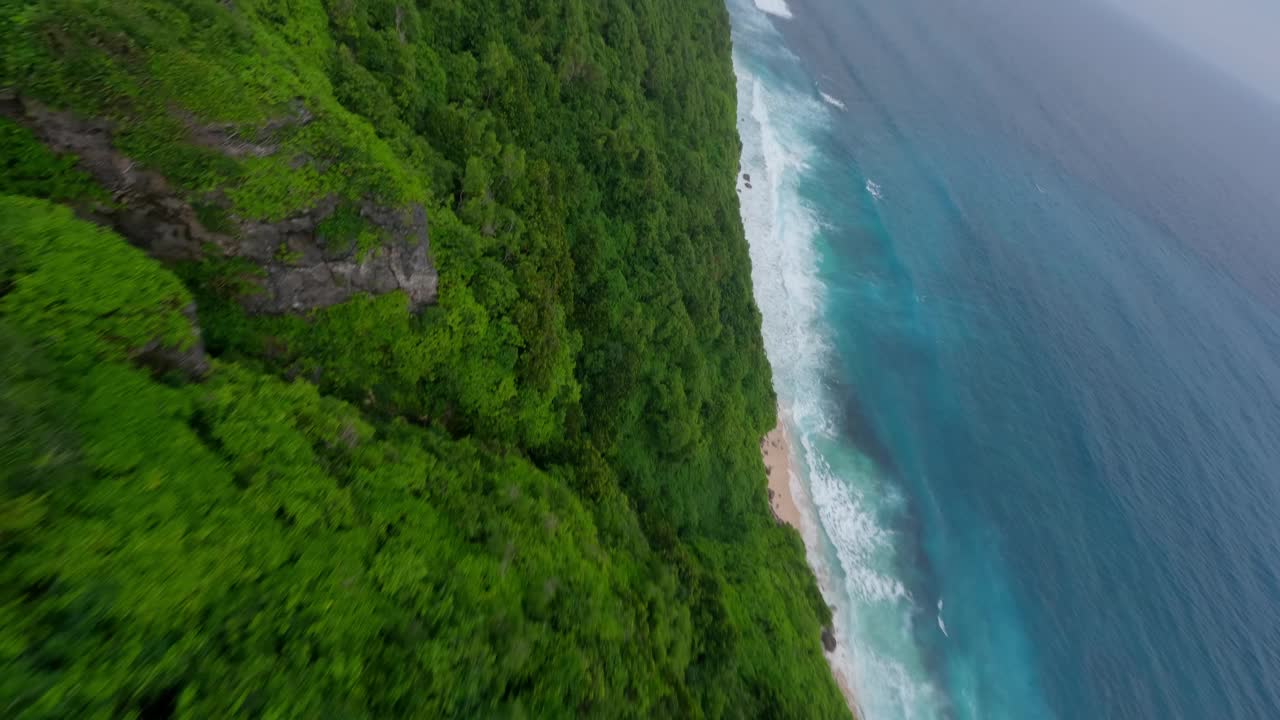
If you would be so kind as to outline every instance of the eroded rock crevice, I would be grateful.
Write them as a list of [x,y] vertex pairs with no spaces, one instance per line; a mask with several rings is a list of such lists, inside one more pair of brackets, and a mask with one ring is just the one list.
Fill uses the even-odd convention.
[[[262,270],[243,278],[255,291],[244,294],[240,300],[249,312],[271,314],[302,312],[340,303],[359,293],[378,295],[403,290],[413,312],[435,301],[439,277],[431,258],[427,215],[422,205],[389,209],[368,201],[358,204],[357,212],[383,239],[377,247],[363,251],[353,238],[336,241],[322,236],[318,226],[340,208],[338,197],[328,197],[306,211],[276,222],[248,220],[227,214],[225,198],[212,197],[209,204],[221,220],[214,229],[207,226],[196,207],[161,174],[143,168],[115,148],[111,121],[80,118],[19,96],[0,92],[0,113],[28,127],[54,152],[75,154],[81,167],[111,196],[112,202],[80,207],[78,211],[91,220],[110,227],[160,261],[170,262],[201,259],[212,253],[249,260]],[[248,135],[229,126],[191,126],[192,142],[234,157],[270,155],[279,151],[272,134],[290,124],[304,124],[311,119],[305,108],[298,107],[291,117],[269,124]]]

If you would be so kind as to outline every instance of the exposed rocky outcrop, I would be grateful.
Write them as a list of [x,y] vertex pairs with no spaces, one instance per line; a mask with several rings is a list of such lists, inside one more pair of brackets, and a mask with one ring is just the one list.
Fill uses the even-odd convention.
[[196,144],[235,158],[254,157],[268,157],[279,151],[277,139],[279,132],[287,128],[304,126],[310,123],[313,117],[309,110],[300,102],[295,102],[291,112],[288,116],[271,120],[259,127],[248,130],[239,125],[230,123],[200,123],[194,116],[184,115],[190,139]]
[[[320,236],[317,227],[340,206],[337,198],[328,198],[302,213],[274,223],[226,217],[225,227],[207,228],[194,206],[160,174],[140,167],[113,146],[113,125],[109,121],[79,118],[21,97],[0,93],[0,113],[26,125],[55,152],[75,154],[79,166],[111,194],[113,203],[78,208],[83,216],[111,227],[156,258],[168,262],[199,259],[210,252],[250,260],[264,271],[244,279],[259,289],[241,299],[250,312],[277,314],[320,308],[343,302],[358,293],[383,294],[401,289],[408,297],[413,311],[435,301],[439,277],[430,258],[428,224],[425,209],[420,206],[396,209],[365,202],[358,207],[359,214],[383,235],[381,246],[362,254],[352,239],[338,243]],[[248,133],[231,126],[188,124],[192,142],[235,157],[268,156],[279,150],[272,135],[287,126],[309,123],[310,114],[300,104],[290,116]],[[224,198],[210,197],[208,203],[222,214],[228,204]]]
[[204,379],[210,371],[210,362],[206,353],[195,305],[190,303],[181,312],[190,323],[193,339],[187,349],[181,349],[168,345],[157,339],[132,352],[134,362],[150,370],[158,376],[176,372],[192,380],[198,381]]
[[825,651],[829,653],[835,651],[837,647],[837,641],[831,626],[825,626],[822,628],[821,639]]

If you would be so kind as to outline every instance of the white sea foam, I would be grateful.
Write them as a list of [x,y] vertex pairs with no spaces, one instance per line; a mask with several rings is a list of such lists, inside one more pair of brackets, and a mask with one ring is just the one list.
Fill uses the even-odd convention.
[[837,98],[823,91],[819,91],[819,93],[824,102],[841,110],[845,110],[846,108],[845,104]]
[[760,10],[766,13],[779,17],[787,19],[791,19],[793,16],[785,0],[754,0],[755,6]]
[[866,190],[874,199],[879,200],[883,198],[882,193],[881,186],[871,179],[867,179],[865,185]]
[[937,717],[939,702],[913,645],[912,598],[894,572],[894,537],[879,518],[902,502],[876,478],[872,464],[841,444],[836,432],[837,407],[827,396],[822,379],[832,351],[823,313],[826,292],[818,272],[817,237],[828,228],[819,210],[806,203],[800,187],[818,152],[811,138],[830,115],[810,90],[785,90],[771,74],[753,72],[753,62],[781,57],[770,24],[735,15],[735,70],[738,77],[739,129],[743,144],[742,171],[750,176],[751,189],[742,188],[741,212],[750,246],[755,294],[763,316],[764,339],[781,405],[786,409],[796,460],[791,484],[800,514],[808,557],[828,602],[835,606],[834,623],[838,642],[832,661],[849,682],[861,706],[861,716],[874,720]]

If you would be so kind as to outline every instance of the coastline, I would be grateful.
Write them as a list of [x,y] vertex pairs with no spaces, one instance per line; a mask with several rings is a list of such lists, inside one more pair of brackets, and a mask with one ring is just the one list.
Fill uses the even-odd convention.
[[[818,258],[811,239],[818,226],[811,212],[799,198],[798,186],[807,160],[815,151],[808,133],[824,124],[832,105],[813,98],[812,85],[798,83],[794,59],[773,56],[783,40],[762,0],[730,0],[734,69],[738,84],[738,130],[742,145],[738,180],[739,208],[751,255],[753,292],[762,315],[762,331],[778,397],[815,397],[820,388],[811,384],[820,374],[819,302],[822,286],[816,274]],[[838,618],[848,621],[848,609],[831,605],[844,596],[834,591],[825,564],[827,534],[812,501],[807,451],[799,442],[788,402],[778,402],[776,426],[759,440],[766,469],[768,498],[776,523],[790,525],[800,536],[813,580],[833,612],[831,624],[821,630],[823,655],[853,719],[865,718],[853,689],[862,678],[853,663],[854,646],[838,646],[838,639],[851,637],[838,626]]]
[[[816,528],[811,527],[813,512],[801,513],[797,498],[799,494],[793,491],[793,483],[798,482],[790,438],[783,415],[780,410],[778,424],[761,439],[761,450],[766,470],[769,503],[776,521],[791,527],[799,533],[806,547],[806,554],[812,554],[809,537],[817,538]],[[862,718],[856,699],[842,670],[836,665],[833,653],[824,647],[824,656],[842,694],[854,718]],[[826,635],[824,630],[824,644]]]

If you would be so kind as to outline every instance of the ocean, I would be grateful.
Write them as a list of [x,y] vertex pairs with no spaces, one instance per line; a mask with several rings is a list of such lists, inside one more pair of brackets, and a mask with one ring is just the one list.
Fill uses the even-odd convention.
[[997,719],[1280,718],[1280,109],[1100,4],[1023,0],[730,0],[743,148],[739,185],[766,345],[796,456],[795,490],[809,522],[810,560],[836,613],[837,663],[849,677],[866,720],[909,718]]

